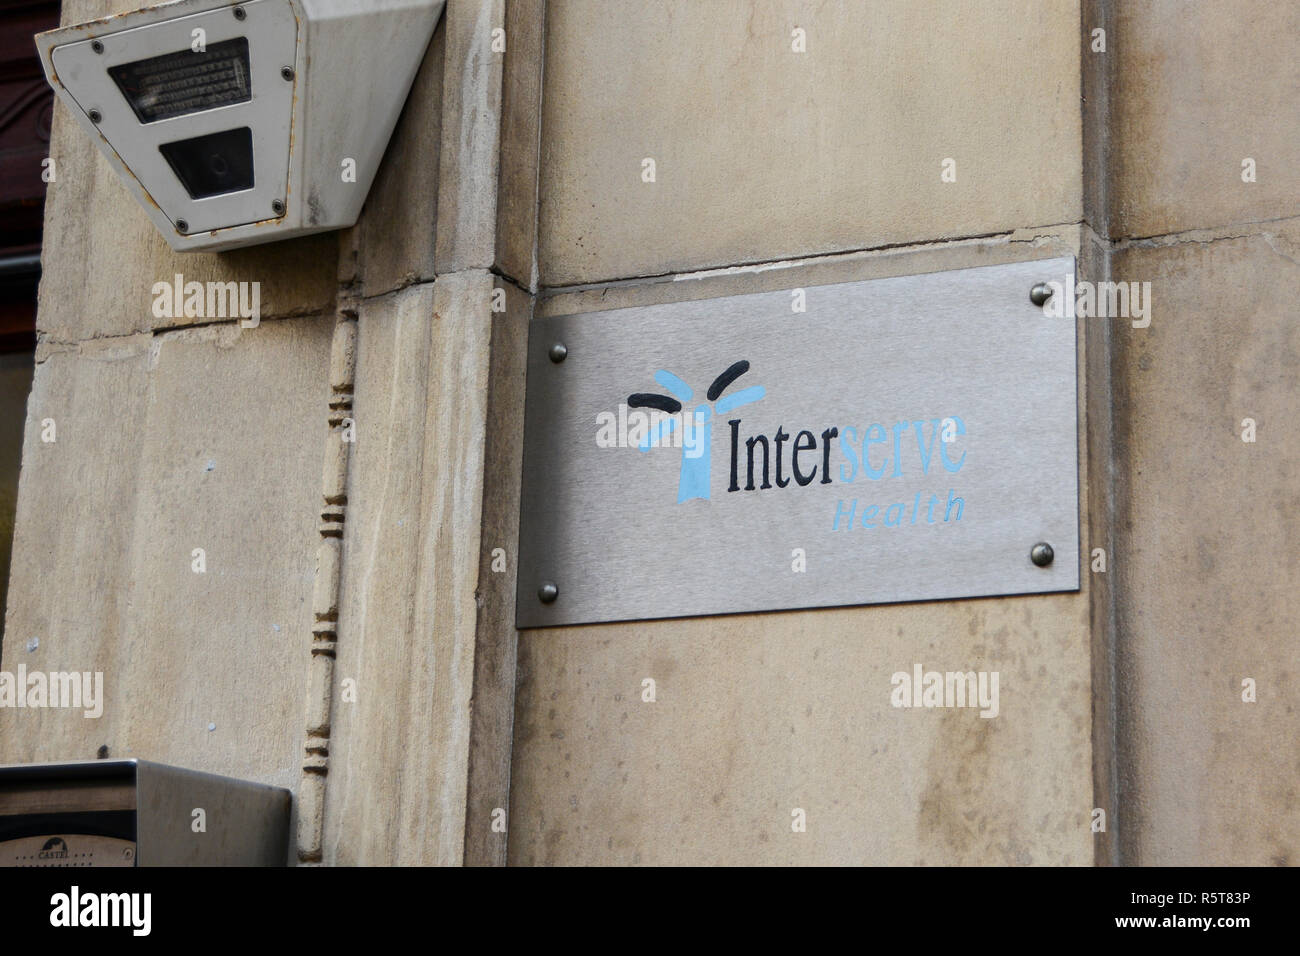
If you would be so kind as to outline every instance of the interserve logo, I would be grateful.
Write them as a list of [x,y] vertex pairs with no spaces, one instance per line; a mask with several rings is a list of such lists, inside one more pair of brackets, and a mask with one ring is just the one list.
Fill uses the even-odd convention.
[[[787,429],[771,406],[764,404],[765,425],[756,432],[731,412],[768,396],[760,384],[723,394],[751,369],[747,359],[733,363],[710,383],[703,400],[696,402],[696,390],[671,371],[660,369],[652,376],[669,394],[632,393],[616,412],[601,409],[596,416],[596,446],[603,448],[679,448],[681,457],[676,503],[712,498],[712,419],[719,414],[725,423],[729,460],[723,477],[725,492],[743,494],[861,482],[887,482],[895,479],[932,480],[962,471],[969,451],[958,442],[969,433],[964,419],[956,415],[918,417],[846,427],[824,423]],[[958,523],[963,520],[965,500],[946,480],[931,487],[909,489],[911,500],[891,494],[882,501],[861,503],[857,497],[826,499],[830,531]]]
[[666,443],[679,426],[684,432],[672,445],[682,447],[677,503],[693,499],[709,499],[711,483],[711,419],[714,414],[724,415],[736,408],[761,400],[767,393],[762,385],[751,386],[724,397],[722,393],[750,369],[749,361],[742,360],[734,363],[715,378],[706,391],[706,400],[684,412],[685,404],[694,401],[695,391],[678,376],[666,370],[659,370],[654,374],[655,381],[672,394],[634,393],[627,400],[628,407],[658,410],[667,414],[648,429],[636,446],[642,453]]

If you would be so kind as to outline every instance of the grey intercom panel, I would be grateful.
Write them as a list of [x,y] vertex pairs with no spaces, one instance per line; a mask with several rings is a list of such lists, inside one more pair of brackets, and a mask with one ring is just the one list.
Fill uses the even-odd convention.
[[0,867],[173,866],[279,866],[287,863],[291,793],[285,789],[131,759],[0,766]]

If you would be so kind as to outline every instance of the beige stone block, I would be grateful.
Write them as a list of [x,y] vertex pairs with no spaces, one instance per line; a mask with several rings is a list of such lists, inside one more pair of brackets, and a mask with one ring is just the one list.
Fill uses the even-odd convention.
[[[864,4],[847,0],[814,6],[782,0],[629,4],[568,0],[548,6],[540,200],[540,281],[555,286],[934,239],[999,233],[1026,225],[1075,222],[1081,217],[1081,149],[1079,89],[1080,14],[1078,0],[1008,0],[937,7],[908,0]],[[806,30],[807,53],[792,53],[792,30]],[[941,163],[956,160],[957,182],[941,182]],[[641,180],[646,157],[656,161],[656,182]]]
[[[93,342],[49,354],[37,371],[29,415],[17,534],[23,561],[12,580],[5,663],[22,654],[31,668],[103,671],[106,702],[103,717],[94,721],[63,711],[0,711],[0,743],[5,760],[90,759],[103,744],[113,757],[137,757],[291,787],[298,784],[310,653],[311,609],[332,316],[271,322],[247,331],[233,325]],[[41,419],[61,420],[56,445],[39,441]],[[28,637],[40,637],[37,651],[24,651]],[[196,549],[202,549],[203,573],[196,573]]]
[[348,462],[348,450],[350,443],[344,441],[344,430],[341,426],[329,430],[326,442],[322,479],[322,496],[325,504],[337,506],[346,503],[346,482]]
[[510,767],[514,713],[516,644],[515,609],[528,323],[533,299],[509,283],[498,282],[497,288],[504,290],[505,311],[493,314],[484,473],[481,550],[477,593],[478,617],[475,646],[474,685],[466,814],[465,863],[469,865],[504,865],[507,861],[507,836],[492,817],[498,809],[508,814]]
[[341,540],[336,537],[323,537],[317,544],[317,560],[313,593],[313,613],[316,621],[331,621],[336,619],[338,611],[338,589],[341,561]]
[[443,84],[442,140],[439,158],[436,252],[438,274],[453,273],[468,269],[488,269],[494,260],[504,55],[491,51],[492,31],[505,26],[505,0],[448,0],[443,16],[445,36],[445,68]]
[[[1071,595],[802,612],[521,632],[509,857],[513,864],[1088,864],[1092,862],[1088,613],[1084,597]],[[920,663],[930,670],[999,670],[1001,713],[987,720],[972,710],[903,710],[890,707],[891,675]],[[807,833],[791,832],[794,809],[807,813]],[[656,702],[642,702],[642,680],[656,680]]]
[[142,4],[137,0],[65,0],[61,9],[61,25],[67,25],[103,17],[107,17],[131,12],[145,6],[151,6],[156,4]]
[[729,267],[695,273],[612,285],[550,292],[538,298],[536,315],[544,317],[777,290],[803,288],[862,280],[996,265],[1079,254],[1082,233],[1077,225],[1052,228],[1018,230],[1006,236],[960,242],[934,243],[896,249],[830,255],[749,266]]
[[335,702],[323,853],[327,864],[453,864],[462,861],[474,668],[488,392],[492,276],[484,270],[449,275],[360,305],[354,414],[358,430],[350,469],[335,683],[356,679],[357,703]]
[[33,355],[28,351],[0,355],[0,610],[2,610],[9,577],[24,432],[28,396],[31,390],[34,371]]
[[527,290],[536,291],[538,279],[536,259],[542,87],[545,51],[545,0],[510,0],[505,4],[507,48],[505,53],[501,110],[499,176],[496,215],[496,269]]
[[306,732],[309,736],[328,738],[331,726],[331,704],[334,668],[334,658],[330,653],[312,653],[306,702]]
[[[136,486],[143,464],[138,448],[148,415],[149,338],[141,336],[48,355],[36,366],[27,411],[14,538],[17,566],[10,580],[1,664],[13,674],[22,663],[31,671],[103,672],[107,702],[99,719],[86,719],[80,711],[0,709],[0,763],[94,758],[100,745],[109,745],[114,756],[123,742],[126,701],[118,681],[127,658],[133,574],[130,559],[138,502]],[[48,424],[53,426],[52,442],[41,441]]]
[[[1114,279],[1150,282],[1154,306],[1150,328],[1113,327],[1117,510],[1111,587],[1116,592],[1120,790],[1119,830],[1123,863],[1142,865],[1294,865],[1300,857],[1300,815],[1296,814],[1297,738],[1295,624],[1300,618],[1300,551],[1300,487],[1296,475],[1300,333],[1294,320],[1294,290],[1300,277],[1300,221],[1292,219],[1235,239],[1196,234],[1185,241],[1134,244],[1115,257]],[[1242,681],[1255,680],[1258,702],[1242,702]],[[1256,442],[1243,443],[1243,419],[1255,421]]]
[[298,859],[304,862],[318,862],[321,857],[321,837],[324,814],[325,778],[316,772],[304,775],[296,796],[297,829],[296,840]]
[[[1107,57],[1115,58],[1109,95],[1110,203],[1111,237],[1153,236],[1235,223],[1278,219],[1300,214],[1300,125],[1294,121],[1296,88],[1300,88],[1300,61],[1294,39],[1300,31],[1300,6],[1263,0],[1152,0],[1143,3],[1114,3]],[[1242,182],[1243,159],[1255,160],[1256,183]]]
[[335,396],[342,394],[351,395],[355,371],[355,356],[357,336],[357,324],[354,316],[336,322],[331,349],[330,380],[331,389]]
[[[1111,357],[1112,335],[1119,324],[1101,321],[1079,322],[1081,373],[1086,385],[1082,410],[1081,459],[1085,464],[1081,479],[1089,506],[1079,514],[1088,546],[1084,551],[1091,609],[1093,783],[1094,805],[1107,813],[1106,829],[1095,834],[1095,864],[1116,866],[1119,862],[1116,817],[1120,812],[1116,742],[1114,579],[1109,566],[1114,557],[1113,402]],[[1078,273],[1081,279],[1095,283],[1108,279],[1110,246],[1090,229],[1084,228],[1078,256]],[[1106,562],[1104,572],[1099,570],[1097,548]]]

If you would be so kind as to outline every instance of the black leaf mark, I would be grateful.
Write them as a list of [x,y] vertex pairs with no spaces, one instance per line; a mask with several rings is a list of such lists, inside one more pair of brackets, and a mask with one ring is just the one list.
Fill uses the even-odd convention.
[[707,391],[707,397],[710,402],[716,400],[727,387],[750,369],[750,363],[744,359],[733,364],[716,378]]
[[657,409],[669,413],[676,413],[682,410],[682,404],[674,398],[648,393],[636,393],[629,396],[628,401],[629,407],[645,407]]

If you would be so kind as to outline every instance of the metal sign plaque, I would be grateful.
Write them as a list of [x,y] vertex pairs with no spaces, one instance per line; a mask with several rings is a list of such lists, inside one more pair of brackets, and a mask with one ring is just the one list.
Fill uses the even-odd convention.
[[517,616],[520,627],[1076,590],[1079,585],[1075,320],[1050,317],[1029,299],[1036,283],[1056,282],[1058,297],[1073,287],[1073,258],[1049,260],[537,319],[530,328]]

